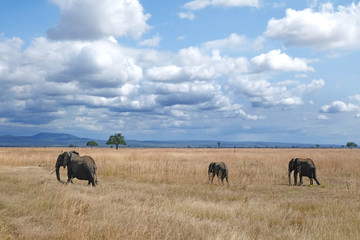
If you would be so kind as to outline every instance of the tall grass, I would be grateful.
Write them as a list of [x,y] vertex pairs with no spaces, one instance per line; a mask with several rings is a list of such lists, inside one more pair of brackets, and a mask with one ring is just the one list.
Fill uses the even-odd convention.
[[[168,149],[77,149],[81,155],[91,155],[97,163],[99,185],[95,188],[87,185],[87,181],[74,180],[74,184],[66,185],[59,183],[54,175],[50,175],[54,168],[57,157],[61,152],[72,149],[48,148],[0,148],[0,239],[310,239],[360,239],[360,187],[360,149],[239,149]],[[304,177],[304,186],[288,186],[287,166],[291,157],[312,157],[317,167],[317,174],[322,186],[309,186],[309,180]],[[211,161],[225,161],[229,169],[230,188],[219,184],[215,177],[213,185],[208,183],[207,168]],[[66,180],[66,171],[60,169],[62,179]]]

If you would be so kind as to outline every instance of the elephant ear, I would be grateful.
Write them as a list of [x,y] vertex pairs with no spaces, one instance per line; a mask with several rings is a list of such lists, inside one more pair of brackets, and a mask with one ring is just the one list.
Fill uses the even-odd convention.
[[295,170],[294,169],[294,159],[293,157],[289,163],[289,171]]
[[71,156],[72,158],[71,153],[67,152],[64,152],[63,163],[63,167],[67,166],[70,161],[71,161]]
[[63,162],[64,158],[63,160],[64,156],[64,153],[63,153],[59,155],[57,160],[56,163],[55,167],[57,168],[58,167],[63,166]]

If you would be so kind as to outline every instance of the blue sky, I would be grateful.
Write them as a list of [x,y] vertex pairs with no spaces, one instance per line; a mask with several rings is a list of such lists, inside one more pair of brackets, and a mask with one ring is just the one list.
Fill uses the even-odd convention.
[[103,0],[3,0],[0,4],[0,134],[31,135],[41,132],[61,132],[98,139],[107,139],[109,135],[120,132],[128,139],[145,140],[193,140],[274,141],[321,144],[326,143],[345,144],[349,141],[359,142],[360,118],[359,54],[360,46],[360,1],[333,1],[309,0],[305,1],[217,0],[170,1],[166,0]]

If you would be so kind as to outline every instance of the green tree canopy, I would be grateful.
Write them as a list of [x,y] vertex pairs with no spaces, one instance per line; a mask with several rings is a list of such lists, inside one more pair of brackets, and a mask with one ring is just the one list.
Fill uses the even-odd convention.
[[126,145],[126,143],[124,137],[121,133],[117,133],[119,134],[112,135],[110,136],[108,141],[105,143],[108,145],[116,145],[116,149],[118,149],[120,143],[122,145]]
[[357,146],[357,144],[353,142],[347,142],[347,145],[345,145],[349,148],[356,148]]
[[87,142],[86,146],[90,146],[91,148],[94,147],[98,146],[98,143],[94,141],[90,141],[88,142]]

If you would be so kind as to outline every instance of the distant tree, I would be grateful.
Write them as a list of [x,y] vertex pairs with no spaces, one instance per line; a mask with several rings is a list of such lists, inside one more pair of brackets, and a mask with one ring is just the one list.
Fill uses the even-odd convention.
[[319,148],[321,146],[318,144],[316,144],[316,148]]
[[94,147],[98,146],[98,143],[94,141],[90,141],[88,142],[87,142],[86,146],[90,146],[91,148]]
[[74,148],[76,146],[74,144],[70,144],[69,146],[70,148]]
[[349,148],[356,148],[357,146],[357,144],[353,142],[347,142],[347,145],[345,145]]
[[221,142],[219,141],[217,142],[218,148],[220,148]]
[[105,143],[108,145],[116,145],[116,149],[118,149],[120,144],[122,145],[126,145],[126,143],[124,137],[121,133],[117,133],[119,134],[112,135],[110,136],[108,141]]

